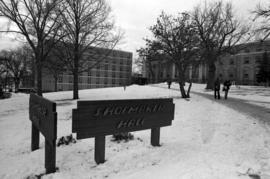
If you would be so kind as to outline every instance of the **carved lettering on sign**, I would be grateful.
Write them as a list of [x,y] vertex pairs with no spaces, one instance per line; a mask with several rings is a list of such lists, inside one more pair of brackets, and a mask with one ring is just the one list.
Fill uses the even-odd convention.
[[155,104],[151,105],[143,105],[129,106],[125,106],[107,107],[103,107],[97,108],[96,112],[95,112],[94,116],[100,116],[117,115],[121,115],[134,113],[138,114],[147,112],[150,113],[158,112],[163,110],[164,108],[165,107],[161,104]]
[[117,125],[117,129],[125,128],[134,127],[143,126],[144,122],[144,118],[132,118],[134,119],[126,120],[121,120]]

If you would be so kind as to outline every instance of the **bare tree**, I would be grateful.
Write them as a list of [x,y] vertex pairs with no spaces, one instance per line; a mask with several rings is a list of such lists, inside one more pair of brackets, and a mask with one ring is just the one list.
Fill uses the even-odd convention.
[[46,75],[52,75],[54,79],[54,91],[57,92],[57,86],[58,80],[61,74],[62,76],[63,72],[65,72],[67,68],[66,67],[66,63],[65,65],[64,61],[57,59],[57,57],[53,54],[55,53],[51,53],[49,56],[49,57],[44,63],[44,67],[47,71],[48,72],[50,73]]
[[188,67],[196,60],[198,49],[198,45],[199,39],[191,17],[188,13],[182,13],[175,17],[167,15],[163,12],[159,17],[156,24],[150,28],[155,38],[155,41],[159,43],[160,47],[160,51],[164,54],[166,60],[170,61],[171,63],[175,65],[178,70],[178,80],[181,94],[183,98],[189,97],[184,87],[186,79],[185,73]]
[[42,96],[42,64],[45,60],[51,50],[54,46],[63,36],[60,34],[59,27],[61,27],[60,18],[60,12],[59,8],[62,1],[63,0],[0,0],[0,17],[4,17],[8,19],[9,23],[6,30],[2,30],[1,32],[5,32],[19,34],[23,36],[26,40],[32,49],[34,53],[35,57],[35,63],[37,75],[37,91],[38,95]]
[[207,4],[206,1],[204,6],[197,6],[193,13],[193,18],[196,29],[200,37],[201,45],[201,55],[204,60],[208,66],[207,83],[206,89],[213,89],[214,81],[215,77],[216,67],[215,63],[221,55],[225,53],[229,53],[233,48],[237,44],[248,34],[249,28],[245,26],[234,16],[233,12],[232,3],[225,3],[225,4],[221,1],[219,1]]
[[150,82],[153,83],[156,81],[155,76],[154,65],[155,63],[158,67],[162,60],[164,60],[164,56],[159,49],[160,49],[160,46],[158,42],[152,41],[148,39],[145,39],[146,43],[146,47],[145,48],[141,47],[141,48],[137,50],[138,54],[139,54],[140,60],[137,60],[136,63],[142,66],[145,65],[146,65],[147,69],[149,74]]
[[26,58],[28,57],[23,47],[14,50],[8,51],[2,51],[1,54],[0,60],[4,62],[2,63],[8,71],[12,78],[15,85],[15,92],[17,92],[20,84],[26,72],[27,62],[28,59]]
[[267,6],[263,6],[260,4],[258,4],[256,8],[253,12],[255,15],[254,21],[255,20],[257,21],[262,20],[261,23],[260,27],[259,27],[255,30],[257,34],[258,33],[262,33],[264,37],[263,36],[263,40],[264,40],[270,36],[270,4]]
[[62,56],[68,66],[68,69],[72,72],[73,76],[73,99],[79,99],[78,86],[78,78],[80,73],[91,70],[95,66],[107,56],[119,41],[121,38],[121,33],[114,33],[115,28],[114,23],[111,19],[110,14],[111,9],[105,0],[65,0],[65,3],[63,3],[63,7],[65,10],[62,17],[63,23],[63,31],[68,34],[61,44],[61,45],[65,46],[62,51],[58,51],[62,55],[58,54],[57,56],[60,57]]

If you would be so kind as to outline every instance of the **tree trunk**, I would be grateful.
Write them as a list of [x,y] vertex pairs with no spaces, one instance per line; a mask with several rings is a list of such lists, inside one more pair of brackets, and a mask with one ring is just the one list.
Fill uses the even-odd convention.
[[208,68],[207,84],[206,89],[212,89],[213,91],[214,87],[215,75],[216,69],[215,64],[214,62],[210,62],[208,65],[209,70]]
[[187,95],[184,87],[185,85],[185,76],[183,75],[185,75],[183,71],[182,73],[180,69],[179,71],[179,75],[178,73],[179,77],[179,85],[182,98],[187,98]]
[[183,83],[184,84],[183,82],[179,82],[179,85],[182,98],[187,98],[186,92],[185,91]]
[[187,98],[190,98],[190,91],[192,86],[192,82],[190,80],[190,82],[187,93]]
[[36,71],[35,62],[32,62],[31,67],[32,70],[31,74],[31,78],[30,76],[31,80],[31,84],[30,84],[32,88],[36,88],[36,82],[35,84],[36,76]]
[[54,77],[54,91],[57,92],[58,91],[57,88],[57,84],[58,78],[56,74]]
[[40,58],[38,59],[37,60],[37,95],[42,96],[42,63]]
[[185,85],[185,73],[184,69],[182,69],[180,65],[177,66],[178,70],[178,80],[181,94],[182,98],[187,98],[187,95],[184,87]]
[[74,65],[73,78],[73,99],[79,99],[79,87],[78,83],[79,79],[78,81],[79,76],[78,72],[79,68],[78,69],[79,64],[77,52],[75,51],[74,61]]
[[15,87],[15,93],[17,93],[19,88],[20,80],[18,79],[14,79]]

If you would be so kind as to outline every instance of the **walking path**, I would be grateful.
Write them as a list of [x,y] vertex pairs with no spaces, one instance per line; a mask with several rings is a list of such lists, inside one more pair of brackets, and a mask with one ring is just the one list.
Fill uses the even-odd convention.
[[[229,90],[228,98],[226,101],[222,95],[220,100],[216,99],[214,99],[214,90],[213,93],[205,92],[197,90],[192,90],[192,87],[191,89],[191,97],[192,99],[192,94],[200,95],[201,96],[220,104],[224,105],[237,111],[241,113],[252,117],[258,119],[261,123],[265,124],[269,124],[263,126],[267,126],[267,129],[270,133],[270,109],[265,107],[249,103],[251,101],[242,99],[230,97],[230,92]],[[171,87],[171,90],[174,90],[179,91],[179,88],[175,87]],[[168,88],[166,87],[168,86],[160,86],[153,85],[156,87]],[[269,102],[261,102],[260,100],[260,103],[267,103],[270,104],[270,100]]]
[[247,100],[240,99],[234,98],[229,96],[227,100],[223,99],[225,98],[219,100],[215,99],[214,100],[214,95],[209,94],[201,92],[197,92],[193,91],[191,93],[199,95],[224,105],[240,112],[259,119],[264,122],[269,124],[270,126],[270,109],[266,108],[262,106],[255,105],[247,102],[249,101]]

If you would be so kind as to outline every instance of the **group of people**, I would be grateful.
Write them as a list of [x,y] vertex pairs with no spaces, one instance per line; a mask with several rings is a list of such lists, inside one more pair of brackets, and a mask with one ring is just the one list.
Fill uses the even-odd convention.
[[[215,99],[220,99],[220,89],[221,83],[219,78],[218,77],[215,81],[214,86],[214,95]],[[228,94],[231,84],[230,80],[225,80],[223,84],[222,92],[223,90],[225,94],[224,95],[224,99],[227,99],[228,98]]]

